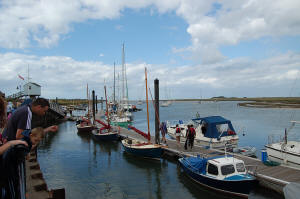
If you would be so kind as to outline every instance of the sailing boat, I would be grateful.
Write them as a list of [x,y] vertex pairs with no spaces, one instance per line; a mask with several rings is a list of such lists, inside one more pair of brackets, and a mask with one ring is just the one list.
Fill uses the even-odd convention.
[[[124,45],[123,43],[122,54],[122,102],[120,102],[117,113],[116,114],[112,114],[111,121],[111,123],[113,126],[117,126],[126,127],[130,124],[133,119],[133,116],[131,112],[128,111],[132,110],[132,105],[128,104],[128,91],[126,74],[125,59]],[[126,84],[126,95],[125,92],[125,82]]]
[[89,103],[89,99],[88,84],[87,85],[87,99],[88,109],[87,118],[83,117],[79,120],[76,122],[76,126],[78,131],[78,133],[87,133],[91,132],[94,128],[94,126],[91,122],[89,117],[90,117]]
[[101,140],[110,141],[117,140],[119,136],[118,137],[118,132],[114,131],[112,131],[112,129],[110,125],[110,117],[108,109],[107,97],[106,90],[106,86],[104,86],[106,102],[107,120],[107,124],[104,123],[99,120],[94,120],[104,126],[95,132],[93,131],[92,133],[95,139],[96,138],[97,140]]
[[148,130],[148,134],[145,133],[133,127],[129,126],[131,129],[147,138],[148,142],[144,142],[134,139],[127,138],[123,140],[122,141],[122,145],[124,149],[127,153],[130,153],[138,156],[152,158],[160,158],[162,154],[162,150],[161,145],[157,144],[153,144],[149,141],[151,140],[149,122],[149,115],[148,100],[148,96],[147,77],[147,70],[145,67],[145,74],[146,90],[146,94],[147,114],[147,120]]

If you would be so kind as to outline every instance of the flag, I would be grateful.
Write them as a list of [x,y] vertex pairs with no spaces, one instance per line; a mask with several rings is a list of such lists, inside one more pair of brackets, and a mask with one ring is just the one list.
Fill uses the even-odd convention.
[[25,79],[20,75],[18,73],[18,77],[23,80]]

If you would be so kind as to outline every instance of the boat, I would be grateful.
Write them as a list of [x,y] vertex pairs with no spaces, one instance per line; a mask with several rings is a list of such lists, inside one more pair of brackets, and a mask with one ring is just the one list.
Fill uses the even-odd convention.
[[79,122],[76,126],[79,133],[87,133],[91,132],[94,128],[94,127],[90,122],[80,121],[79,120],[80,124]]
[[119,135],[118,132],[114,131],[104,130],[97,129],[97,131],[92,131],[92,133],[93,137],[97,140],[104,141],[114,141],[119,139]]
[[106,100],[106,104],[107,110],[106,110],[108,114],[107,115],[107,124],[99,120],[95,119],[95,122],[97,122],[103,126],[95,131],[92,132],[94,138],[98,140],[109,141],[111,141],[118,140],[119,136],[118,132],[114,131],[113,130],[110,125],[110,115],[108,109],[108,105],[106,91],[106,86],[104,86],[105,96]]
[[148,141],[146,142],[135,139],[127,138],[122,140],[121,142],[123,147],[125,151],[126,152],[137,156],[149,158],[153,158],[157,159],[161,157],[163,150],[162,151],[162,146],[158,144],[153,144],[149,141],[151,140],[149,122],[149,116],[148,97],[147,77],[147,71],[145,67],[145,72],[146,92],[146,98],[147,112],[147,116],[148,134],[145,133],[139,130],[132,126],[128,126],[128,127],[146,138]]
[[[300,168],[300,142],[298,141],[289,141],[288,138],[288,133],[286,129],[285,132],[284,140],[279,142],[272,142],[266,145],[265,146],[267,154],[269,160],[295,167]],[[293,126],[289,128],[291,129],[295,124],[300,124],[300,121],[291,121]]]
[[87,117],[80,117],[82,118],[76,121],[76,126],[79,133],[88,133],[92,131],[95,127],[91,121],[90,118],[90,113],[89,102],[90,102],[89,98],[88,83],[87,86],[87,105],[88,103]]
[[249,193],[255,186],[257,182],[255,177],[251,176],[246,169],[243,160],[238,159],[234,157],[224,155],[226,156],[216,156],[208,158],[201,158],[200,156],[194,157],[187,157],[179,158],[179,166],[183,169],[184,173],[188,175],[191,179],[201,185],[216,191],[224,193],[241,197],[248,198]]
[[250,157],[257,157],[256,155],[256,151],[257,151],[255,147],[249,146],[240,146],[242,147],[237,147],[231,148],[232,152],[235,153]]
[[152,158],[160,158],[162,154],[162,150],[161,145],[148,143],[149,142],[145,142],[134,139],[127,138],[123,140],[122,139],[122,144],[125,151],[128,153],[143,157]]
[[[224,148],[225,144],[230,144],[234,147],[237,146],[239,138],[234,129],[230,120],[224,118],[220,116],[211,116],[207,117],[200,117],[193,119],[187,123],[184,123],[181,121],[178,122],[182,133],[183,131],[183,137],[186,137],[185,133],[188,125],[193,125],[196,131],[195,144],[207,147],[214,148]],[[175,138],[176,124],[171,125],[170,122],[167,122],[168,135],[173,138]]]
[[127,128],[128,125],[131,124],[131,121],[129,117],[123,116],[119,116],[115,114],[113,116],[112,114],[111,120],[111,124],[114,126],[118,126]]

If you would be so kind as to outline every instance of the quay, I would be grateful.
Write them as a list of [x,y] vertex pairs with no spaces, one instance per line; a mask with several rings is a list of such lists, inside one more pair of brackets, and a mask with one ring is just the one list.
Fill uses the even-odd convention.
[[[227,152],[226,154],[235,156],[244,161],[247,168],[249,172],[256,177],[259,182],[259,185],[268,189],[276,192],[283,195],[283,188],[288,184],[292,182],[300,183],[300,169],[295,168],[283,165],[277,166],[267,166],[263,164],[261,160],[254,158],[237,154]],[[164,147],[163,157],[165,157],[177,159],[181,157],[188,156],[196,156],[198,155],[206,157],[210,157],[218,155],[225,155],[225,151],[214,149],[207,149],[195,143],[193,149],[184,150],[185,139],[181,139],[180,147],[177,146],[176,141],[171,139],[167,139],[168,146]],[[119,135],[122,139],[127,138],[131,138],[146,142],[147,140],[142,136],[133,131],[122,127],[112,126],[113,131],[118,131]],[[100,114],[96,114],[96,119],[103,121]],[[155,144],[155,140],[154,136],[151,136],[151,142]]]

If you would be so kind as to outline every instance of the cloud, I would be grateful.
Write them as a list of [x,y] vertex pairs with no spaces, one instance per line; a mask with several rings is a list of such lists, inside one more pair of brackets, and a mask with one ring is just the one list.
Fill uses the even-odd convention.
[[105,54],[101,53],[100,52],[99,57],[103,57],[104,55]]
[[[236,45],[242,41],[248,41],[258,39],[264,37],[275,37],[295,35],[300,35],[300,13],[298,9],[300,6],[300,1],[296,0],[288,0],[284,1],[276,0],[248,0],[244,1],[228,0],[223,1],[217,0],[208,0],[204,1],[194,0],[167,0],[163,1],[155,0],[142,0],[138,1],[126,0],[118,0],[114,1],[106,0],[99,1],[93,0],[71,0],[61,1],[55,0],[37,1],[33,0],[21,1],[16,1],[6,0],[1,2],[0,13],[0,46],[4,48],[29,48],[37,43],[40,46],[49,48],[56,44],[60,41],[62,36],[68,34],[72,29],[73,24],[78,23],[82,23],[88,20],[95,20],[114,19],[122,16],[122,12],[127,8],[137,10],[150,7],[152,11],[162,13],[174,12],[188,23],[187,33],[191,35],[191,45],[183,48],[181,50],[192,54],[187,58],[208,63],[216,63],[225,59],[218,48],[223,45]],[[123,25],[118,25],[115,27],[118,31],[123,29]]]
[[[240,58],[228,60],[212,64],[198,64],[193,66],[185,65],[174,67],[170,67],[166,65],[155,65],[144,62],[132,63],[127,63],[127,78],[129,90],[129,98],[132,99],[142,95],[145,87],[144,72],[146,66],[148,69],[148,82],[149,86],[153,91],[153,82],[157,77],[160,81],[161,93],[162,96],[166,87],[172,91],[171,98],[195,98],[199,97],[197,93],[202,89],[203,97],[211,97],[217,94],[229,97],[234,96],[291,96],[288,92],[292,87],[299,88],[300,86],[299,78],[300,74],[300,54],[290,52],[278,56],[258,61],[254,61],[247,58]],[[113,77],[113,65],[107,65],[101,62],[81,61],[75,60],[69,57],[59,56],[45,56],[43,57],[13,53],[0,54],[0,77],[1,89],[8,95],[13,93],[18,85],[22,82],[18,77],[18,74],[27,77],[27,67],[29,64],[31,81],[38,83],[42,86],[42,94],[44,97],[75,98],[85,98],[86,88],[87,82],[90,89],[94,89],[99,96],[103,96],[104,79],[106,80],[109,96],[112,95]],[[116,66],[116,81],[117,89],[121,94],[122,84],[121,66]]]

